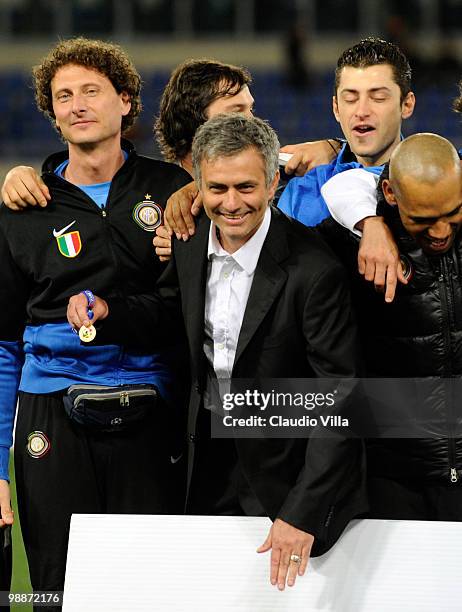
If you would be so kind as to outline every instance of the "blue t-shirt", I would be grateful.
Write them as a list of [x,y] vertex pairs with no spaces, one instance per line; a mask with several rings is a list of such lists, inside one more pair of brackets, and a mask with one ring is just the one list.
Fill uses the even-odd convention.
[[355,161],[347,161],[346,159],[351,153],[346,142],[337,157],[330,163],[316,167],[303,176],[291,179],[279,199],[278,206],[283,212],[307,226],[314,226],[331,216],[326,203],[321,194],[321,187],[333,176],[341,172],[355,168],[360,168],[380,175],[383,169],[383,165],[378,166],[366,167]]
[[[111,184],[111,181],[88,185],[76,185],[84,192],[101,208],[105,207],[108,197]],[[65,179],[64,174],[65,169],[69,163],[68,158],[55,169],[55,174]],[[125,159],[127,159],[127,153],[123,151]]]

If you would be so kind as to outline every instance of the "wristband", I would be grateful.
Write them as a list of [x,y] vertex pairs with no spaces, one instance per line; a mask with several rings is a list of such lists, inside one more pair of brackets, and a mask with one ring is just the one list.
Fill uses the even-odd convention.
[[94,294],[89,290],[84,290],[80,292],[83,294],[84,294],[87,299],[87,304],[88,308],[92,309],[94,305],[96,300]]

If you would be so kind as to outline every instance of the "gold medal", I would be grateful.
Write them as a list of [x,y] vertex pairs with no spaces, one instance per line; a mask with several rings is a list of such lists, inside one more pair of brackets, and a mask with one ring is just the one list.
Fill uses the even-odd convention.
[[79,331],[79,337],[82,342],[91,342],[96,336],[96,331],[95,327],[92,325],[88,327],[82,326]]

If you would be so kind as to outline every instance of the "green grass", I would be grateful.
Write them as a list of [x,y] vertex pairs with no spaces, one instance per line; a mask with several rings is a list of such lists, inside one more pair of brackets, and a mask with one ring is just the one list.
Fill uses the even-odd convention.
[[[13,455],[11,452],[10,461],[10,472],[11,486],[12,504],[15,518],[12,531],[13,551],[13,569],[11,589],[12,592],[31,593],[32,590],[30,582],[28,566],[22,538],[17,505],[14,471],[13,460]],[[32,606],[11,606],[12,612],[32,612]]]

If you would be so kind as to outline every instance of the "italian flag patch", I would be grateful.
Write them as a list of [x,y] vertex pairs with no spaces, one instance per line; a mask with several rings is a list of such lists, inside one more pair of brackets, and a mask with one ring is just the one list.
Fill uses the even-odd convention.
[[81,242],[80,235],[78,231],[75,231],[65,234],[56,238],[56,239],[60,253],[64,256],[70,258],[76,257],[80,253],[82,245]]

